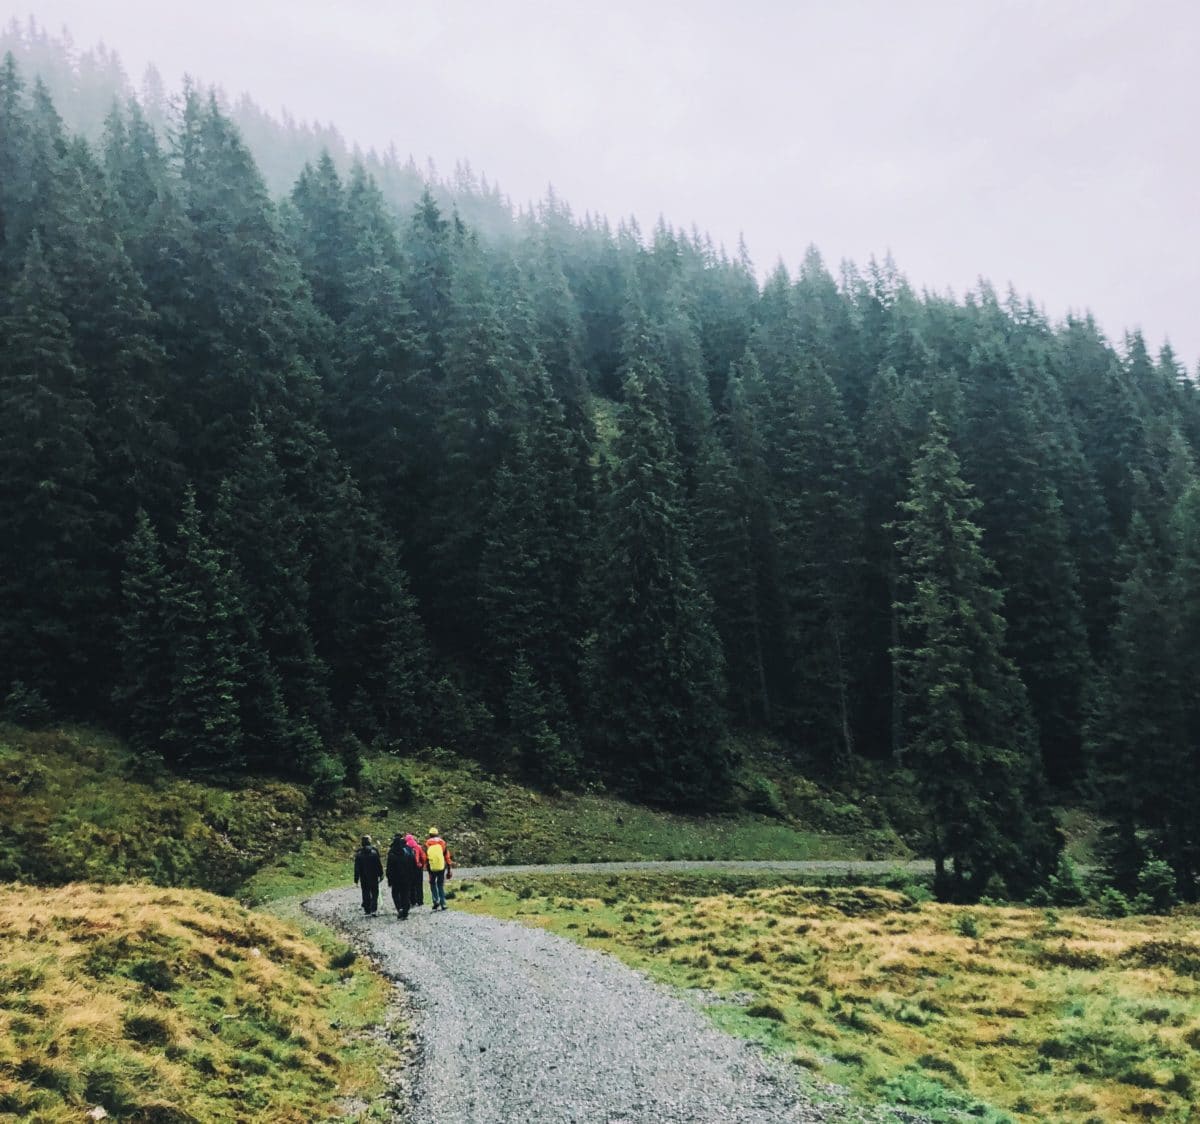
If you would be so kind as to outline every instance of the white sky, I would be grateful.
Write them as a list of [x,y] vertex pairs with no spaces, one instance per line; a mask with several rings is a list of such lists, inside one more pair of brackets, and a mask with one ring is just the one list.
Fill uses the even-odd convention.
[[792,268],[814,242],[831,265],[891,253],[914,285],[960,293],[981,276],[1034,297],[1054,317],[1090,307],[1111,337],[1139,325],[1155,350],[1167,336],[1192,371],[1200,358],[1200,162],[1200,4],[1192,0],[664,0],[390,0],[24,0],[0,0],[0,17],[32,15],[54,31],[67,24],[80,47],[102,39],[120,52],[135,83],[152,60],[172,88],[185,71],[273,109],[334,122],[349,140],[433,158],[445,172],[463,157],[519,202],[541,197],[548,183],[579,212],[636,216],[647,229],[661,212],[672,224],[699,227],[733,248],[741,231],[760,270],[781,258]]

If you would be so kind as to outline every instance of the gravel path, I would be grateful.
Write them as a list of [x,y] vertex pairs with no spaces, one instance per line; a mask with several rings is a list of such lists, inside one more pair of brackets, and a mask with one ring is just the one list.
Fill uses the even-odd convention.
[[484,878],[512,874],[547,873],[616,873],[624,871],[661,871],[665,872],[702,871],[804,873],[858,875],[874,875],[898,872],[920,876],[933,874],[932,860],[897,861],[893,860],[683,860],[669,861],[651,860],[475,867],[455,867],[455,877],[461,879]]
[[304,904],[313,915],[339,925],[405,987],[411,1002],[417,1056],[409,1116],[422,1124],[747,1124],[916,1119],[908,1115],[858,1110],[844,1103],[811,1103],[799,1087],[796,1073],[751,1044],[718,1031],[696,1006],[609,957],[538,929],[453,910],[434,915],[426,904],[403,922],[381,908],[375,918],[363,918],[356,888],[322,893]]

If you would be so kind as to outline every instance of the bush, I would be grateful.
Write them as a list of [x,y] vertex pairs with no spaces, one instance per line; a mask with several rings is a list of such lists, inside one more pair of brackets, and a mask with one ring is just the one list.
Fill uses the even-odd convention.
[[1132,906],[1125,894],[1114,887],[1109,886],[1102,891],[1098,900],[1099,911],[1103,917],[1116,919],[1128,916],[1132,911]]
[[787,819],[787,811],[777,786],[772,780],[758,774],[749,782],[747,789],[746,806],[748,810],[779,819]]
[[955,916],[953,923],[954,930],[961,936],[973,939],[978,937],[980,932],[979,918],[973,911],[963,911]]
[[1178,903],[1176,874],[1168,862],[1161,859],[1148,859],[1138,874],[1138,893],[1134,903],[1135,911],[1141,913],[1166,914]]
[[417,795],[416,788],[411,777],[405,769],[397,768],[390,785],[390,797],[394,807],[399,808],[407,807],[413,802]]
[[327,807],[332,805],[343,788],[345,781],[344,765],[338,759],[326,753],[321,753],[312,765],[310,785],[310,796],[315,805]]
[[364,748],[359,738],[352,732],[348,732],[343,736],[339,749],[339,754],[344,772],[345,784],[357,790],[361,787]]
[[1066,854],[1061,853],[1055,871],[1047,880],[1046,889],[1050,902],[1059,906],[1074,906],[1082,904],[1086,895],[1082,878],[1076,866]]
[[30,728],[38,728],[48,723],[51,717],[50,707],[45,699],[36,688],[27,687],[20,679],[13,681],[8,692],[0,706],[0,717],[10,722]]

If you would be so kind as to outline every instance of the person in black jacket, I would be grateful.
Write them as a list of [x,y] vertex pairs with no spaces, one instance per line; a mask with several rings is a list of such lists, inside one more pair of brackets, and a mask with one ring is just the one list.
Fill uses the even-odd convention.
[[359,850],[355,853],[354,870],[354,881],[361,887],[364,915],[373,916],[377,912],[379,884],[384,874],[382,863],[378,849],[374,846],[369,835],[364,835]]
[[386,875],[397,914],[400,919],[407,919],[410,907],[414,902],[412,895],[413,885],[419,881],[420,877],[415,850],[406,841],[405,836],[398,832],[393,838],[387,856]]

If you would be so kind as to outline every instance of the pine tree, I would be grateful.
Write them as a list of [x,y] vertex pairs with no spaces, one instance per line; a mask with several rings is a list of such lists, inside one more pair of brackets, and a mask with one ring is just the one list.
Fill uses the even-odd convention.
[[30,178],[32,139],[25,89],[13,53],[7,52],[0,67],[0,281],[10,282],[20,274],[34,221],[35,190]]
[[674,449],[663,422],[665,392],[658,372],[637,352],[629,353],[624,388],[625,416],[617,446],[613,486],[605,514],[604,548],[597,580],[600,629],[594,641],[590,679],[592,733],[602,768],[644,799],[663,804],[698,805],[724,798],[732,765],[721,743],[722,660],[718,640],[710,624],[710,608],[691,562]]
[[171,638],[167,629],[166,616],[169,582],[161,545],[152,524],[144,511],[138,511],[134,533],[126,543],[125,567],[122,579],[123,605],[118,627],[119,672],[113,698],[118,720],[132,747],[142,753],[160,753],[169,719],[171,694]]
[[711,438],[701,462],[696,503],[696,564],[713,605],[713,622],[722,643],[728,688],[727,709],[745,725],[761,724],[769,712],[757,594],[756,565],[753,549],[749,496],[721,442]]
[[963,480],[942,423],[934,418],[931,433],[913,469],[908,499],[901,504],[898,599],[899,641],[892,655],[898,665],[904,727],[902,762],[914,772],[931,822],[929,844],[935,861],[939,893],[958,899],[975,898],[995,873],[1016,893],[1041,881],[1055,852],[1042,803],[1042,790],[1028,705],[1016,668],[1004,654],[1004,624],[994,571],[980,548],[981,531],[973,519],[980,506]]
[[507,738],[516,766],[520,773],[535,784],[553,789],[567,787],[577,782],[579,774],[578,750],[571,733],[563,731],[563,704],[560,698],[548,697],[537,681],[527,660],[519,655],[511,665],[510,682],[506,698]]
[[104,689],[100,675],[91,676],[102,644],[100,613],[108,595],[103,575],[96,566],[97,539],[96,462],[89,435],[95,413],[73,351],[68,321],[61,309],[61,299],[35,235],[30,242],[23,271],[6,301],[0,321],[0,547],[0,686],[20,678],[57,706],[85,713],[100,701],[93,694]]
[[226,771],[238,768],[243,762],[242,730],[237,695],[242,672],[238,659],[238,609],[232,593],[230,575],[204,532],[194,490],[188,488],[178,529],[178,556],[166,602],[166,624],[172,640],[172,681],[169,718],[163,741],[165,756],[174,763],[200,769]]
[[775,485],[780,573],[785,604],[790,682],[788,701],[793,729],[819,761],[844,767],[854,750],[853,699],[859,632],[856,608],[861,600],[861,553],[862,547],[861,468],[836,387],[822,370],[794,366],[780,377],[777,429],[780,444]]
[[[1111,821],[1107,858],[1119,888],[1132,893],[1143,860],[1174,836],[1180,811],[1193,823],[1195,807],[1180,808],[1181,785],[1188,785],[1192,775],[1186,739],[1181,678],[1188,660],[1177,660],[1178,619],[1166,573],[1166,560],[1145,519],[1136,511],[1131,520],[1129,537],[1121,552],[1120,565],[1125,575],[1118,588],[1118,612],[1110,643],[1110,653],[1086,736],[1095,760],[1104,804]],[[1190,567],[1181,554],[1177,592],[1186,596]],[[1188,504],[1182,512],[1181,532],[1187,536]],[[1156,838],[1143,838],[1147,831]]]
[[317,655],[308,624],[309,601],[308,564],[303,554],[303,519],[287,489],[287,481],[279,465],[270,434],[260,417],[254,416],[246,443],[231,466],[233,471],[220,490],[215,523],[218,543],[236,563],[243,588],[243,608],[257,623],[257,632],[272,665],[278,670],[285,707],[294,717],[304,716],[321,736],[331,736],[334,726],[327,685],[328,670]]
[[1178,758],[1170,775],[1164,778],[1163,795],[1169,826],[1163,841],[1186,898],[1193,901],[1200,895],[1200,829],[1195,812],[1200,796],[1200,669],[1194,655],[1200,648],[1200,483],[1193,483],[1178,500],[1172,520],[1172,538],[1175,561],[1170,590],[1174,619],[1174,659],[1182,710],[1181,741]]
[[1080,775],[1083,696],[1091,671],[1076,567],[1070,553],[1063,506],[1044,462],[1047,442],[1037,431],[1031,389],[1013,363],[1003,340],[983,329],[972,351],[968,376],[971,388],[967,426],[967,473],[981,502],[978,520],[984,531],[983,546],[997,570],[1007,609],[1006,651],[1014,660],[1028,689],[1045,768],[1050,779],[1062,785]]
[[317,308],[337,324],[343,322],[351,306],[347,286],[347,251],[352,243],[345,190],[329,152],[323,152],[315,168],[306,164],[291,193],[291,201],[300,220],[296,238],[299,259]]

